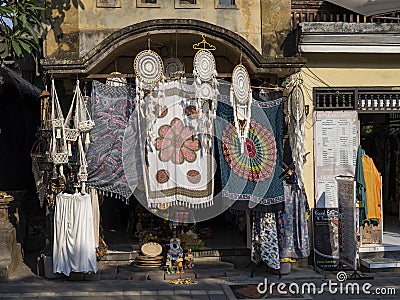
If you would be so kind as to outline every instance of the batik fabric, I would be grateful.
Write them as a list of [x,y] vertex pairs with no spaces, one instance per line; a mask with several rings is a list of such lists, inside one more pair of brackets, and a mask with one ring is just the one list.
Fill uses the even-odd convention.
[[130,187],[124,171],[123,156],[123,144],[124,136],[133,107],[134,91],[130,86],[109,86],[97,81],[93,81],[92,93],[90,101],[90,105],[93,119],[96,125],[90,132],[90,145],[87,152],[88,174],[88,180],[87,185],[95,188],[100,192],[105,192],[127,199],[132,195],[132,191]]

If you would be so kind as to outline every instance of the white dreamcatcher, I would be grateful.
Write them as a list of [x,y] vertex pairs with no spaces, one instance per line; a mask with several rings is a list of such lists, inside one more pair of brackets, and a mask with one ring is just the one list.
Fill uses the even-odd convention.
[[[146,139],[149,147],[154,144],[157,134],[154,129],[156,120],[159,114],[163,113],[163,100],[165,97],[164,85],[165,79],[163,72],[163,63],[161,57],[155,52],[151,50],[145,50],[140,52],[139,52],[134,61],[134,69],[136,77],[136,99],[141,115],[146,121],[146,129],[147,137]],[[156,87],[158,84],[157,93],[158,91],[157,97],[153,97],[153,91]],[[145,98],[145,90],[148,93],[147,102]]]
[[303,171],[305,148],[305,125],[304,125],[306,116],[305,112],[304,95],[301,86],[302,80],[294,74],[291,81],[288,85],[289,88],[291,88],[288,99],[288,109],[289,117],[288,128],[290,147],[291,145],[292,158],[295,163],[296,169],[296,173],[298,178],[299,186],[303,187]]
[[248,134],[250,126],[251,113],[252,97],[252,93],[250,85],[250,79],[247,70],[241,63],[234,68],[232,75],[232,83],[230,91],[230,99],[233,110],[234,119],[234,123],[236,131],[240,144],[241,153],[245,152],[244,151],[244,147]]
[[[196,54],[194,58],[194,68],[193,73],[194,77],[195,97],[194,103],[192,103],[195,107],[198,114],[199,126],[198,130],[201,134],[200,136],[201,144],[204,150],[212,148],[212,142],[213,124],[216,114],[218,90],[218,85],[215,59],[210,50],[204,49],[200,49]],[[193,48],[198,49],[194,44]],[[204,36],[203,37],[203,41],[205,41]]]

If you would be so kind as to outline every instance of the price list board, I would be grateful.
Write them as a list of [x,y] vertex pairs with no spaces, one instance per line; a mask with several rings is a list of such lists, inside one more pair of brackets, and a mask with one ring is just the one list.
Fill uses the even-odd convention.
[[337,184],[335,177],[340,175],[349,176],[354,176],[357,153],[357,148],[359,144],[358,125],[358,113],[355,111],[316,111],[314,114],[314,139],[314,163],[316,207],[327,207],[329,208],[338,207]]

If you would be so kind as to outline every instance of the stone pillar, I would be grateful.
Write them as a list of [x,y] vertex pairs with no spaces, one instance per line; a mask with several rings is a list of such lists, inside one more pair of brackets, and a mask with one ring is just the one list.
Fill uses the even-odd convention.
[[9,220],[8,210],[10,204],[14,199],[12,196],[8,195],[4,192],[0,192],[0,281],[8,280],[9,276],[15,269],[20,260],[21,255],[18,251],[16,245],[16,233],[15,229]]
[[291,29],[291,0],[261,0],[262,38],[262,48],[264,56],[277,57],[283,56],[283,52],[282,47]]

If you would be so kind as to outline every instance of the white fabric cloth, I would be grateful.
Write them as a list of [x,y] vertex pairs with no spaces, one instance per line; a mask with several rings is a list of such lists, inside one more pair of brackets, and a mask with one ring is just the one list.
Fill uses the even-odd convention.
[[91,199],[89,194],[79,194],[81,193],[70,194],[61,193],[56,196],[56,201],[54,217],[54,234],[53,257],[53,273],[63,273],[68,276],[71,272],[97,272],[95,245],[93,223]]
[[98,193],[96,189],[92,187],[88,188],[89,194],[91,198],[92,212],[93,220],[94,238],[95,246],[98,247],[99,245],[99,239],[100,213],[99,206]]

